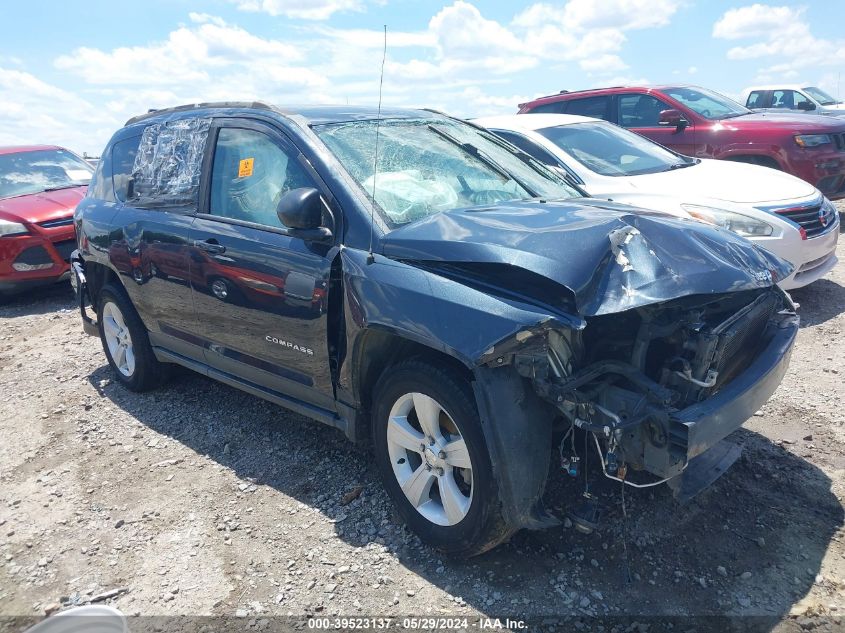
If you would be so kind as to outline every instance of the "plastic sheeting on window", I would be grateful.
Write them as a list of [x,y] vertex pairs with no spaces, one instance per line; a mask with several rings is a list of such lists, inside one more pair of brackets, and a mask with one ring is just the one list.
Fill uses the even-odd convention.
[[139,206],[188,206],[193,208],[197,206],[202,163],[211,122],[211,118],[183,118],[150,125],[143,132],[133,167],[133,194],[132,203]]

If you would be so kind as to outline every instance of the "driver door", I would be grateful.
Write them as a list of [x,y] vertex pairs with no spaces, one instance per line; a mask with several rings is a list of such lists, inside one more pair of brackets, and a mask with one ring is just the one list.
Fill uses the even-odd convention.
[[678,128],[674,126],[661,125],[659,121],[661,111],[677,108],[651,95],[641,94],[623,94],[618,96],[618,119],[619,125],[650,139],[681,154],[688,156],[695,156],[695,138],[692,120],[685,128]]
[[191,278],[199,331],[204,339],[207,365],[249,383],[325,409],[334,410],[333,387],[329,368],[326,305],[333,246],[309,243],[283,234],[283,227],[275,212],[280,197],[294,188],[319,186],[314,182],[299,151],[283,134],[271,127],[245,120],[232,120],[215,125],[213,156],[204,204],[192,227]]

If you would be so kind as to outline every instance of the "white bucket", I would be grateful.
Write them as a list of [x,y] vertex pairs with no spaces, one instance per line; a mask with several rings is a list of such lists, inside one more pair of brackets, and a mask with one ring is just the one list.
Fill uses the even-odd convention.
[[124,615],[118,610],[112,607],[101,605],[87,605],[69,609],[49,617],[35,626],[25,631],[24,633],[129,633]]

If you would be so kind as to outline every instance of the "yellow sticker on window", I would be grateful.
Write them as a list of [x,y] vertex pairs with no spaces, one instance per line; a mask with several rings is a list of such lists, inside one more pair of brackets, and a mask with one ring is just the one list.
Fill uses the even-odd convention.
[[238,177],[241,178],[248,177],[253,175],[254,162],[254,158],[246,158],[239,161]]

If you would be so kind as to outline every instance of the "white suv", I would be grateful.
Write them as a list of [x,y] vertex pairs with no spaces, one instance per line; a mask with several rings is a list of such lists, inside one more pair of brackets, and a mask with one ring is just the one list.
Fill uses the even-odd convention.
[[756,110],[763,109],[781,110],[783,109],[835,116],[845,116],[845,104],[817,87],[796,85],[782,85],[777,85],[748,88],[742,92],[743,101],[748,108]]

